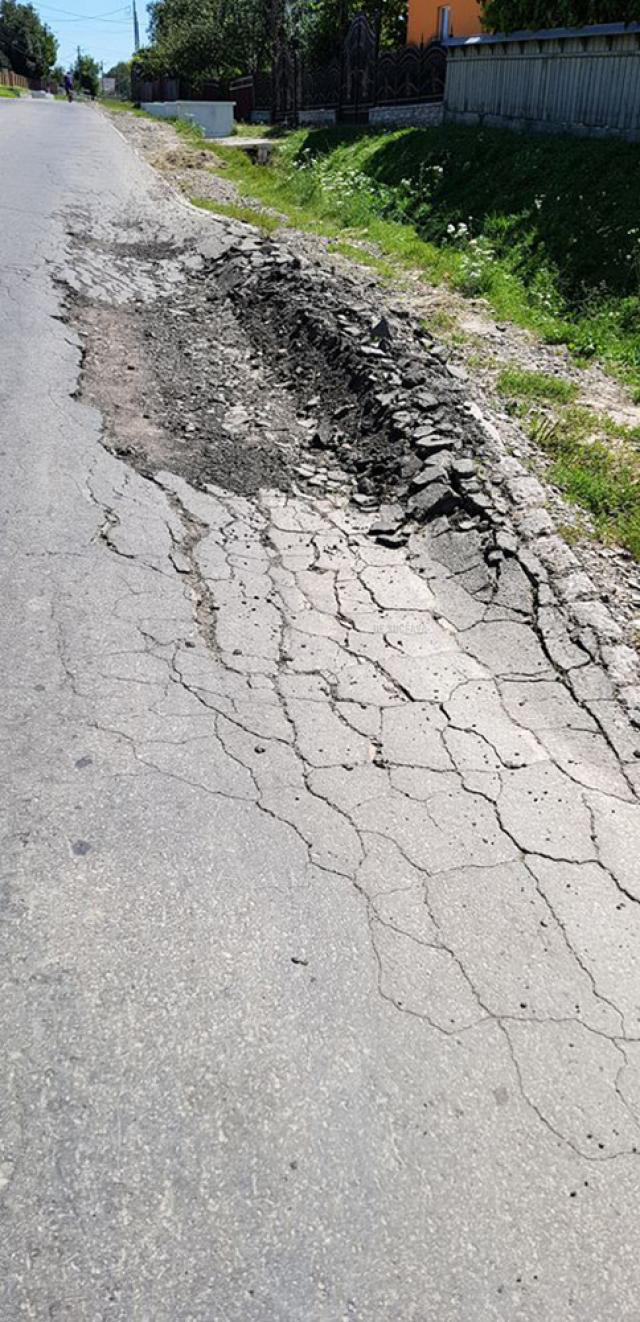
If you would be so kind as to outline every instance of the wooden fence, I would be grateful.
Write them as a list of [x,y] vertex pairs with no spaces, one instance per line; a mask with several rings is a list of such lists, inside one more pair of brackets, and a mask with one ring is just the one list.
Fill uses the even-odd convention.
[[617,136],[640,141],[640,24],[612,24],[579,29],[563,29],[451,40],[447,43],[447,73],[444,112],[444,120],[491,127],[508,127],[523,131],[566,132],[598,136]]
[[28,90],[30,87],[39,88],[40,84],[29,80],[25,77],[7,69],[0,68],[0,85],[11,87],[20,87]]

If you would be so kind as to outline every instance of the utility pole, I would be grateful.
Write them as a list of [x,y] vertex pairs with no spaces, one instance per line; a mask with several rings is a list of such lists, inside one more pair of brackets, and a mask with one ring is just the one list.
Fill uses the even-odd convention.
[[[273,121],[278,117],[283,101],[286,110],[286,74],[284,66],[284,0],[267,0],[268,9],[269,42],[271,50],[271,67],[272,99],[271,116]],[[281,76],[284,85],[281,85]]]
[[137,52],[140,48],[140,39],[138,19],[135,0],[133,0],[133,21],[134,43],[134,51]]
[[345,40],[347,28],[347,0],[339,0],[338,11],[338,29],[340,45],[339,50],[339,74],[338,97],[336,116],[338,122],[340,122],[342,115],[344,90],[345,76]]

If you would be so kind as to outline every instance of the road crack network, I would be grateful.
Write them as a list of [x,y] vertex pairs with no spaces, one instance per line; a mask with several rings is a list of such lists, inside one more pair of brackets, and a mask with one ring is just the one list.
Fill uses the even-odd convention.
[[[640,1141],[637,1116],[618,1088],[621,1051],[640,1037],[640,1019],[617,1005],[598,949],[581,946],[560,891],[565,868],[593,866],[633,905],[639,902],[624,853],[611,844],[616,809],[632,815],[638,840],[638,748],[612,710],[633,700],[632,688],[611,684],[602,660],[615,630],[595,607],[578,628],[561,596],[576,566],[532,509],[538,485],[500,452],[495,431],[475,407],[467,408],[434,356],[428,383],[405,336],[393,351],[392,316],[371,331],[370,306],[308,269],[250,238],[171,301],[168,331],[143,299],[123,335],[124,355],[135,362],[150,424],[146,458],[134,436],[130,401],[113,414],[105,394],[106,444],[140,472],[163,507],[164,558],[146,552],[142,507],[124,478],[115,504],[86,486],[101,518],[97,534],[107,550],[137,570],[176,580],[192,616],[176,640],[169,625],[139,626],[148,655],[164,668],[163,702],[179,690],[205,721],[205,730],[164,738],[159,707],[152,738],[114,720],[101,728],[128,741],[137,765],[208,794],[236,798],[293,831],[313,867],[354,887],[365,909],[379,997],[452,1042],[497,1027],[522,1099],[551,1134],[588,1161],[636,1154]],[[417,418],[401,410],[399,388],[406,381],[408,398],[426,414],[422,445],[436,453],[436,482],[451,482],[425,527],[403,532],[397,502],[375,541],[369,535],[373,496],[403,501],[416,467],[403,439]],[[182,427],[163,386],[166,417],[153,416],[153,381],[133,342],[142,332],[158,355],[182,350],[185,380],[177,390],[188,421],[179,449],[159,437],[158,426]],[[251,341],[238,370],[224,358],[228,381],[194,375],[212,325]],[[580,1070],[604,1073],[608,1100],[594,1118],[581,1119]],[[85,389],[95,392],[100,320],[83,314]],[[409,890],[420,902],[403,922],[381,912],[379,895],[399,897]],[[282,382],[295,336],[309,382]],[[347,506],[338,463],[359,475],[360,509]],[[566,1091],[548,1098],[540,1058],[567,1080]],[[294,448],[270,466],[263,457],[289,429]],[[391,850],[383,890],[372,889],[369,872]],[[451,447],[465,428],[470,440],[443,478]],[[315,464],[290,468],[311,437]],[[333,442],[322,418],[327,408],[340,420]],[[94,244],[87,280],[96,280],[101,251]],[[203,413],[214,419],[215,444],[201,430]],[[244,455],[251,454],[247,491],[242,491]],[[583,676],[599,674],[591,701]],[[549,881],[537,874],[536,860],[551,868]],[[517,970],[506,972],[515,941]],[[391,458],[389,435],[405,459]],[[126,586],[143,600],[148,587]],[[366,332],[359,342],[349,319]]]
[[[562,776],[570,810],[580,813],[583,788],[524,726],[514,724],[501,698],[499,681],[475,664],[473,677],[459,678],[461,640],[442,617],[435,621],[429,593],[413,570],[406,578],[401,553],[371,548],[363,532],[322,501],[265,494],[259,504],[218,491],[202,496],[178,479],[163,474],[155,479],[182,526],[182,538],[172,528],[171,555],[178,554],[184,589],[190,595],[198,639],[196,646],[177,645],[166,663],[170,684],[184,689],[211,717],[211,735],[148,741],[142,750],[125,729],[110,728],[129,740],[139,764],[210,794],[228,793],[157,763],[159,747],[193,749],[200,739],[215,739],[225,758],[248,774],[251,789],[237,796],[293,830],[316,867],[353,884],[364,901],[380,996],[397,1011],[420,1019],[433,1032],[458,1040],[494,1022],[504,1035],[523,1099],[548,1130],[589,1161],[636,1153],[636,1130],[627,1146],[596,1152],[548,1117],[524,1076],[520,1055],[528,1049],[509,1034],[513,1022],[542,1035],[574,1024],[589,1036],[596,1055],[599,1039],[620,1051],[627,1038],[623,1012],[598,987],[596,977],[529,865],[529,851],[499,813],[505,775],[533,767]],[[555,930],[570,962],[561,970],[575,1000],[574,1013],[543,1014],[499,1004],[500,991],[482,990],[434,911],[429,889],[444,885],[448,876],[517,868],[545,906],[539,929]],[[399,864],[420,880],[422,903],[435,932],[430,942],[402,924],[385,919],[359,878],[377,844],[393,844]],[[399,679],[393,659],[415,645],[426,646],[430,663],[442,666],[438,692],[423,699],[413,679]],[[499,787],[494,795],[465,782],[472,768],[456,762],[458,734],[475,739]],[[431,961],[426,989],[408,985],[395,947],[400,940],[421,948]],[[370,570],[385,569],[389,579],[400,571],[408,602],[389,606],[372,590]],[[408,711],[406,755],[384,737],[390,714]],[[429,756],[412,763],[415,721],[431,724]],[[474,801],[484,803],[482,822],[472,817],[467,841],[460,847],[461,816]],[[498,704],[500,737],[476,728],[487,719],[487,691]],[[422,798],[404,790],[393,775],[403,772],[425,781]],[[450,716],[466,693],[475,711],[467,722]],[[558,864],[574,862],[573,856],[556,847],[543,856]],[[447,1007],[440,1014],[428,1005],[433,995]],[[475,861],[483,840],[488,852],[484,863]],[[519,671],[516,683],[531,685],[527,671]],[[318,758],[318,730],[327,741]],[[553,962],[547,972],[553,1002]],[[616,1079],[611,1077],[612,1094],[620,1100]],[[476,1014],[463,1007],[468,994]]]

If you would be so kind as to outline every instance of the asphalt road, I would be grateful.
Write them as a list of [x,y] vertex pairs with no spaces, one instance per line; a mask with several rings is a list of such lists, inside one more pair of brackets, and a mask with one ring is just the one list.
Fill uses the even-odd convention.
[[[413,572],[398,552],[374,547],[321,502],[197,494],[179,479],[145,480],[101,445],[101,417],[75,397],[80,363],[78,338],[62,318],[63,278],[109,301],[144,295],[144,273],[124,276],[107,249],[114,232],[159,239],[191,234],[211,253],[225,248],[225,230],[174,201],[101,115],[88,107],[36,102],[0,105],[0,388],[2,547],[2,817],[0,1161],[0,1318],[86,1322],[558,1322],[637,1318],[640,1289],[638,1182],[640,1171],[640,812],[623,767],[548,666],[533,634],[505,613],[466,635],[443,622],[451,584]],[[195,603],[215,597],[216,648]]]

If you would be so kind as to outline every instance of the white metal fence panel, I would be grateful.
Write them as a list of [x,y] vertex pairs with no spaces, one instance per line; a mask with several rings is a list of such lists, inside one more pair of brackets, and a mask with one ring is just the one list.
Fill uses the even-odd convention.
[[453,40],[449,43],[444,115],[448,121],[511,127],[526,131],[564,131],[587,134],[620,136],[640,141],[640,24],[628,25],[613,24],[600,27]]

